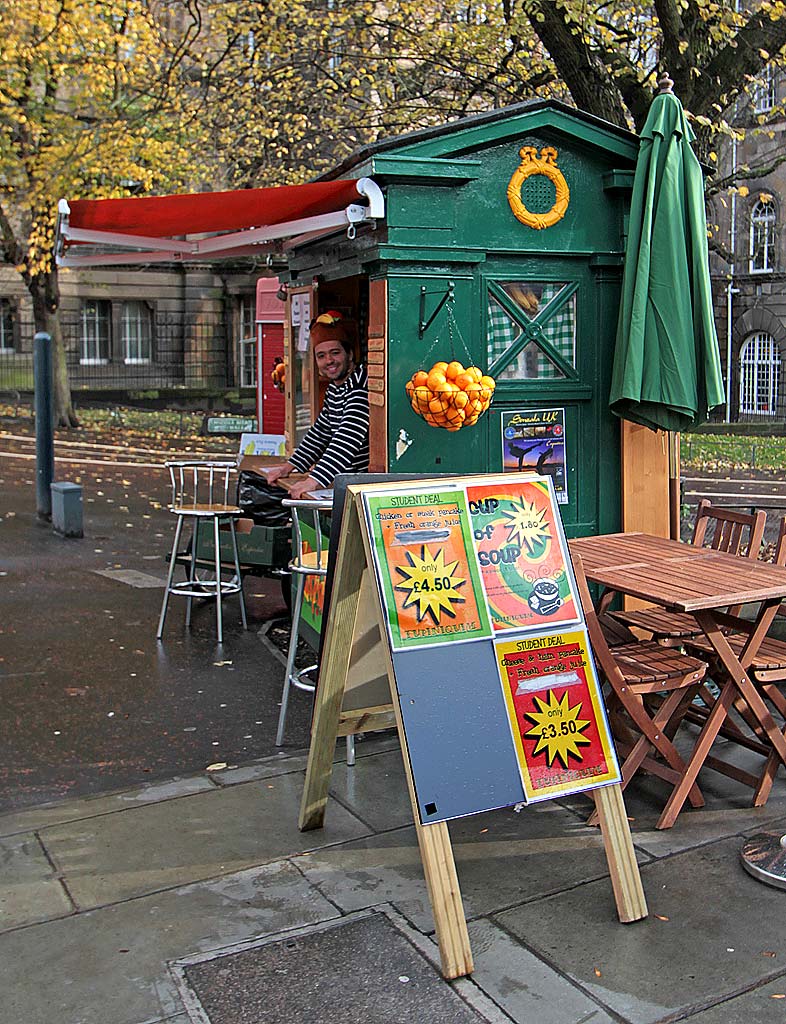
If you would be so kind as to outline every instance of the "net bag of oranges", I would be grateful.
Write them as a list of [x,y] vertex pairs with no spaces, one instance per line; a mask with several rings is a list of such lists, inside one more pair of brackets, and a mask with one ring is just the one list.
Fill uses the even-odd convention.
[[430,370],[418,370],[406,384],[406,390],[412,409],[432,426],[457,431],[464,426],[473,426],[489,407],[495,388],[495,380],[474,366],[465,367],[455,359],[450,362],[440,361],[434,363]]

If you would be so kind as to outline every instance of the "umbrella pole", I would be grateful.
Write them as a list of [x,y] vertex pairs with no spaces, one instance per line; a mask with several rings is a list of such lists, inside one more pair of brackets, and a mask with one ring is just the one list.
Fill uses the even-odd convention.
[[680,540],[681,501],[680,490],[680,436],[678,432],[668,431],[669,473],[669,509],[670,537],[674,540]]

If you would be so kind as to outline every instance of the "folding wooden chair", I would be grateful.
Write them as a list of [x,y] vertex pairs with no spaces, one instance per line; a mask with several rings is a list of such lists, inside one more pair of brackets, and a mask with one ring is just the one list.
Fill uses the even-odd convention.
[[[672,743],[672,735],[679,726],[685,710],[699,690],[707,668],[705,663],[652,640],[610,646],[595,610],[580,557],[574,554],[573,566],[591,643],[599,667],[608,685],[607,703],[609,718],[619,755],[624,758],[621,767],[623,790],[639,769],[661,777],[675,787],[683,777],[687,765]],[[703,807],[704,799],[695,783],[688,795],[693,807]],[[657,827],[667,827],[660,816]],[[594,823],[594,813],[588,823]]]
[[[707,498],[699,502],[691,544],[740,555],[744,551],[745,557],[758,558],[766,521],[766,512],[746,513],[714,506]],[[616,611],[609,614],[627,626],[645,631],[651,638],[669,646],[680,646],[686,638],[700,635],[700,631],[693,616],[678,612],[671,612],[661,608],[645,608],[628,611]]]
[[[748,675],[761,694],[786,722],[786,696],[779,686],[786,681],[786,642],[767,635],[761,644],[747,667]],[[753,806],[763,806],[767,801],[780,761],[777,755],[771,752],[767,758],[767,762],[757,781],[750,783],[755,787]],[[767,747],[761,743],[762,732],[751,724],[750,717],[744,715],[744,709],[738,709],[752,729],[754,736],[747,736],[735,727],[721,730],[723,735],[756,751],[767,753]],[[786,566],[786,515],[780,521],[773,562],[778,565]],[[701,657],[711,658],[714,653],[706,637],[696,637],[687,641],[686,646]],[[741,632],[730,632],[725,636],[735,654],[740,657],[748,638],[748,634]],[[706,719],[708,709],[690,708],[690,718]],[[707,759],[711,766],[723,771],[714,760]]]

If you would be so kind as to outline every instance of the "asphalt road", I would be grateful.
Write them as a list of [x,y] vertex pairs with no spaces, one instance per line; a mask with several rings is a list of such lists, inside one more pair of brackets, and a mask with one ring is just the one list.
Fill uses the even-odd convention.
[[[278,580],[250,577],[246,583],[249,631],[242,631],[236,598],[225,601],[225,643],[215,643],[214,604],[197,602],[192,630],[184,628],[184,601],[172,602],[162,643],[154,638],[174,523],[164,507],[170,490],[164,464],[167,454],[132,446],[120,449],[85,443],[56,445],[55,478],[83,485],[85,538],[64,540],[36,518],[34,444],[27,438],[0,434],[0,750],[0,810],[16,809],[72,795],[89,795],[202,771],[213,763],[238,764],[275,753],[274,736],[283,677],[281,659],[258,634],[262,628],[286,615]],[[286,750],[303,749],[308,741],[310,702],[305,694],[292,698]]]

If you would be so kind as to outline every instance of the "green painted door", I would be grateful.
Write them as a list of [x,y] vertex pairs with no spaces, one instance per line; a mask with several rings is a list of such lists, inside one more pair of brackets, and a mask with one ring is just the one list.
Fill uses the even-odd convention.
[[[545,472],[560,478],[561,510],[568,537],[615,531],[620,528],[620,478],[619,423],[609,414],[608,399],[620,274],[617,262],[584,254],[573,257],[540,254],[532,257],[492,258],[477,264],[389,273],[388,441],[389,469],[402,472],[490,473],[503,471],[503,432],[516,434],[507,447],[507,469]],[[429,369],[435,361],[454,358],[490,373],[498,381],[492,406],[475,425],[453,432],[429,426],[411,410],[403,385],[416,370]],[[445,307],[422,332],[421,311],[427,321],[452,285],[452,317]]]

